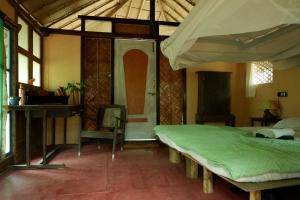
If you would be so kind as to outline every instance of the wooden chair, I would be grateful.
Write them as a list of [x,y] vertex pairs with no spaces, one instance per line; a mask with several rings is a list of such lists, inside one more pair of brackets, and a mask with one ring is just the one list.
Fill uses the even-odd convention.
[[80,156],[81,150],[81,138],[90,138],[107,139],[111,139],[113,143],[112,150],[112,159],[114,159],[115,150],[116,146],[117,143],[121,143],[121,152],[123,149],[123,144],[125,137],[125,125],[127,121],[126,120],[126,110],[124,105],[104,105],[99,108],[97,116],[97,128],[95,131],[85,130],[81,130],[79,138],[78,156]]

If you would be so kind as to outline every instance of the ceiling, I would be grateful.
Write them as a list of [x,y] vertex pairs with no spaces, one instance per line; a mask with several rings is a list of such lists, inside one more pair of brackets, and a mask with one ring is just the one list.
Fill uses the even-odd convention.
[[[80,21],[77,15],[96,16],[103,17],[122,18],[146,20],[150,19],[150,0],[10,0],[16,3],[40,25],[44,27],[71,30],[78,30],[80,27]],[[155,21],[178,22],[182,22],[184,19],[195,5],[196,0],[155,0]]]

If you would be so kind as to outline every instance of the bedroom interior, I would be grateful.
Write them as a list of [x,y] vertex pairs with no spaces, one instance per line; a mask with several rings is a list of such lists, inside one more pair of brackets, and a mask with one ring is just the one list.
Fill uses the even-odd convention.
[[[1,90],[1,116],[0,199],[109,199],[125,198],[132,199],[148,198],[167,199],[298,199],[300,179],[283,177],[281,182],[271,181],[266,185],[262,182],[242,182],[224,174],[207,164],[213,156],[201,157],[203,149],[198,150],[193,142],[185,141],[191,134],[183,129],[186,138],[181,138],[179,142],[168,133],[153,131],[162,125],[192,125],[198,123],[211,124],[223,127],[225,123],[237,127],[248,127],[253,132],[274,126],[282,129],[293,128],[291,135],[296,140],[284,142],[297,144],[292,151],[297,151],[299,133],[296,117],[300,117],[298,87],[300,81],[298,59],[299,49],[298,39],[292,41],[287,38],[298,38],[300,4],[294,1],[269,0],[262,2],[258,0],[247,0],[242,3],[237,0],[225,3],[214,0],[116,0],[112,1],[98,0],[63,1],[0,0],[0,38],[5,42],[0,44],[1,64],[1,81],[4,86]],[[32,122],[26,124],[27,114],[9,105],[5,96],[19,96],[19,83],[24,83],[28,95],[47,96],[70,83],[79,83],[82,87],[80,98],[80,116],[71,111],[72,117],[47,114],[32,118]],[[126,105],[127,114],[124,151],[117,147],[112,160],[112,142],[83,139],[80,158],[77,156],[78,136],[86,131],[97,131],[98,107],[109,104]],[[211,89],[212,83],[204,91],[216,91],[208,101],[213,107],[201,107],[205,94],[201,95],[204,84],[200,80],[201,74],[210,73],[217,74],[228,74],[226,92],[220,95],[216,89]],[[31,163],[37,162],[43,153],[43,141],[48,149],[58,146],[61,150],[47,161],[44,157],[40,164],[45,168],[51,164],[64,163],[65,168],[58,170],[53,169],[37,170],[13,170],[13,165],[24,164],[28,169],[28,158],[32,157]],[[257,9],[255,19],[241,24],[242,18],[234,15],[245,15],[253,17],[253,8]],[[263,68],[260,61],[270,60],[273,66]],[[222,135],[213,132],[208,138],[218,137],[215,142],[221,141]],[[252,83],[259,73],[265,83]],[[221,108],[217,110],[217,97],[221,98]],[[229,137],[239,135],[222,130]],[[213,110],[214,116],[202,114]],[[263,8],[267,6],[271,9],[266,14]],[[68,104],[74,104],[70,95]],[[24,43],[24,31],[28,41]],[[244,130],[236,132],[244,136]],[[201,141],[207,139],[200,134]],[[223,144],[232,143],[226,139]]]

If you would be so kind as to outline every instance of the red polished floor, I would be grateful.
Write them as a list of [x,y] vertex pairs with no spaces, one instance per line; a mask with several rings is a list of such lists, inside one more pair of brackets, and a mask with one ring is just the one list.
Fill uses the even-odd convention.
[[55,157],[51,162],[54,163],[65,163],[67,167],[59,170],[55,169],[49,170],[22,170],[14,171],[1,175],[0,180],[0,200],[30,200],[43,199],[73,200],[77,199],[94,200],[192,200],[244,200],[248,199],[248,194],[240,191],[233,190],[231,185],[219,178],[214,179],[214,194],[203,194],[202,187],[201,177],[197,180],[191,180],[185,177],[184,164],[172,164],[168,162],[168,155],[167,148],[160,147],[155,149],[141,149],[125,150],[122,152],[118,152],[114,161],[111,160],[111,154],[109,146],[105,146],[99,151],[95,145],[84,145],[81,157],[77,157],[77,153],[75,149],[64,150]]

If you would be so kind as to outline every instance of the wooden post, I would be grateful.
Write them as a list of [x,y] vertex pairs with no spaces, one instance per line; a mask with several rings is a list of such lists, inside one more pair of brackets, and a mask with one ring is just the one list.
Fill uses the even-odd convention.
[[212,174],[207,168],[203,167],[203,192],[206,193],[212,193],[213,191],[213,178]]
[[261,191],[250,191],[250,200],[261,200]]
[[197,179],[198,177],[198,163],[187,157],[186,158],[186,177],[193,179]]
[[169,160],[171,163],[175,163],[176,164],[181,162],[180,156],[178,151],[174,149],[170,148],[169,149]]

